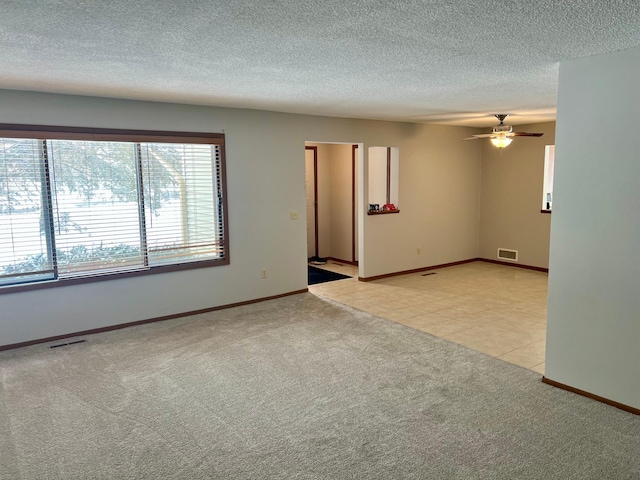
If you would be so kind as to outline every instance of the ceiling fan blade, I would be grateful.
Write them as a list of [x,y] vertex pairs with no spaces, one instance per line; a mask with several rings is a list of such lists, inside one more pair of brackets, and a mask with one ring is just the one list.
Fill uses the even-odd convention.
[[537,133],[519,132],[512,132],[507,136],[524,136],[535,137],[539,137],[543,136],[543,133]]
[[471,137],[463,139],[465,140],[471,140],[485,138],[490,138],[494,136],[496,136],[492,133],[490,134],[482,134],[474,135]]
[[498,138],[502,136],[505,137],[528,136],[529,137],[539,137],[543,136],[543,133],[516,132],[501,133],[497,133],[493,133],[481,134],[474,135],[463,140],[472,140],[486,138]]

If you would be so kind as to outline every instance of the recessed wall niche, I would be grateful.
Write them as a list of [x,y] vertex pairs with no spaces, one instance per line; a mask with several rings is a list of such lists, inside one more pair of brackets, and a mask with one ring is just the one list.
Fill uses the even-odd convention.
[[[369,169],[368,184],[368,213],[372,214],[381,213],[398,212],[399,180],[399,149],[396,147],[379,147],[377,146],[368,148],[368,165]],[[393,205],[395,209],[390,209],[389,205]]]

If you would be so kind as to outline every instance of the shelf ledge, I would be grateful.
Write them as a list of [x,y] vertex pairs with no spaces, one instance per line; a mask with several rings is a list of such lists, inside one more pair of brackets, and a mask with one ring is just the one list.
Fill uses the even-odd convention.
[[398,209],[394,210],[390,210],[376,211],[369,211],[368,210],[367,215],[378,215],[391,214],[400,213],[400,210]]

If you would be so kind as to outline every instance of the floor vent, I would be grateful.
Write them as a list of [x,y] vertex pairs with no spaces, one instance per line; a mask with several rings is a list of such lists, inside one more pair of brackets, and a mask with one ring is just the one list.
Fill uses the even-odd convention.
[[426,276],[433,275],[437,274],[437,272],[430,272],[432,273],[428,273],[422,274],[422,276]]
[[86,342],[85,338],[80,340],[72,341],[70,342],[52,345],[49,347],[50,349],[77,344]]
[[500,247],[497,251],[497,258],[503,260],[515,261],[516,263],[518,260],[518,252],[517,250],[513,250],[501,248]]

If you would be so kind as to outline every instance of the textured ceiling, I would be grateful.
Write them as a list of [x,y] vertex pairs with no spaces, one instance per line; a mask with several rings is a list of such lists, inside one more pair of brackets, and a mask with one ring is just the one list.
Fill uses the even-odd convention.
[[510,123],[527,123],[555,119],[558,65],[561,61],[640,45],[640,0],[501,0],[464,1],[394,0],[177,0],[0,0],[0,88],[262,109],[296,113],[479,126],[495,124],[492,113],[511,113]]

